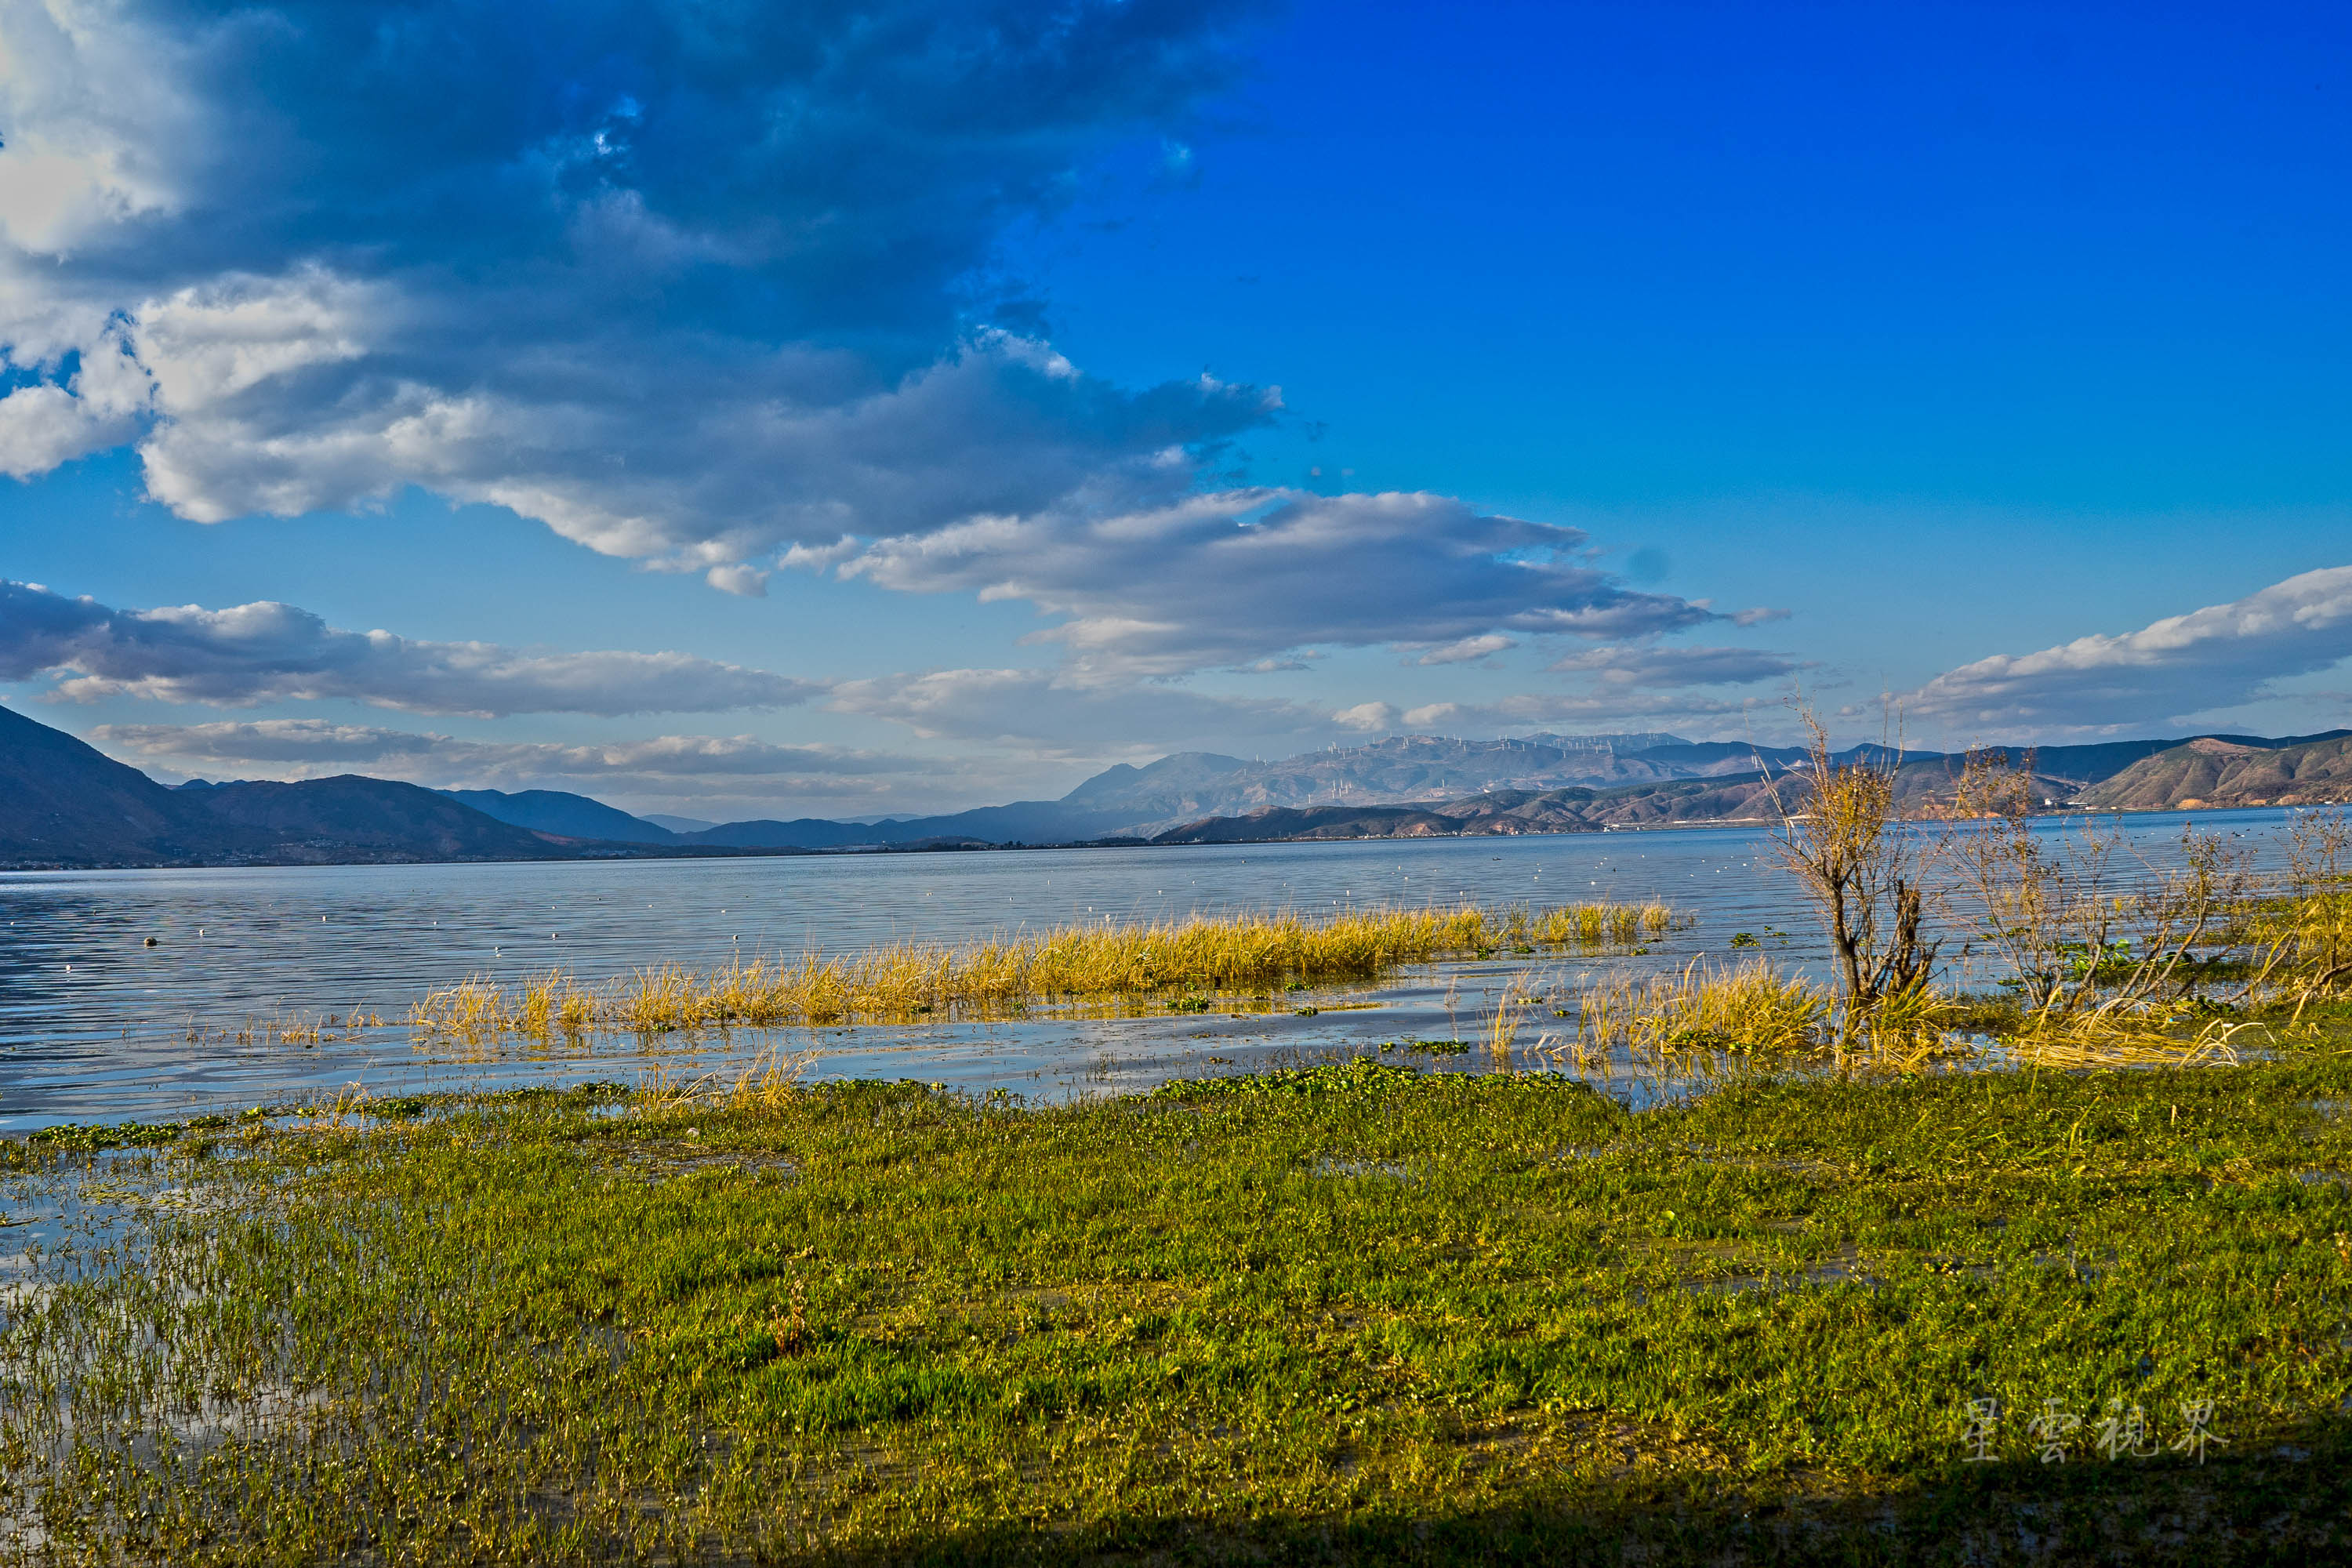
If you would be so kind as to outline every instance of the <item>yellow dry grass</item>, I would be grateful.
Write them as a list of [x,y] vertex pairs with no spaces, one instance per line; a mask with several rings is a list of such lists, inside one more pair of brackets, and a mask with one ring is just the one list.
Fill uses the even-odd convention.
[[1661,1055],[1692,1051],[1834,1055],[1842,1061],[1873,1058],[1882,1065],[1907,1067],[1952,1053],[1990,1051],[2033,1065],[2066,1068],[2237,1063],[2242,1047],[2275,1045],[2275,1034],[2263,1023],[2213,1019],[2193,1035],[2185,1035],[2162,1009],[2028,1016],[2022,1026],[1992,1040],[1965,1032],[1962,1008],[1949,996],[1924,984],[1885,998],[1841,1029],[1833,997],[1826,988],[1758,959],[1730,968],[1695,962],[1680,971],[1641,977],[1620,975],[1583,988],[1579,999],[1578,1053],[1618,1047]]
[[2099,1014],[2036,1017],[2027,1028],[2002,1037],[2000,1047],[2024,1062],[2054,1068],[2238,1064],[2240,1044],[2259,1047],[2277,1043],[2269,1026],[2254,1021],[2210,1020],[2191,1037],[2167,1032],[2163,1018],[2115,1013]]
[[1822,987],[1759,958],[1735,966],[1710,966],[1696,961],[1680,971],[1641,977],[1617,976],[1586,987],[1579,998],[1580,1045],[1604,1049],[1614,1047],[1657,1052],[1699,1049],[1769,1052],[1812,1051],[1829,1044],[1833,1020],[1832,998]]
[[1627,945],[1663,935],[1687,920],[1679,920],[1669,906],[1655,901],[1643,905],[1592,903],[1561,906],[1538,911],[1514,909],[1504,935],[1513,937],[1524,932],[1528,941],[1549,944]]
[[470,1039],[509,1032],[547,1038],[607,1029],[646,1034],[712,1027],[909,1021],[928,1017],[1001,1016],[1034,1005],[1160,994],[1251,991],[1280,984],[1373,979],[1405,965],[1515,945],[1631,945],[1678,923],[1669,907],[1594,904],[1491,911],[1471,906],[1370,909],[1313,921],[1292,914],[1255,914],[1129,925],[1076,925],[967,945],[906,942],[840,955],[759,956],[710,971],[664,963],[590,989],[557,971],[509,986],[479,977],[432,993],[411,1011],[414,1026]]

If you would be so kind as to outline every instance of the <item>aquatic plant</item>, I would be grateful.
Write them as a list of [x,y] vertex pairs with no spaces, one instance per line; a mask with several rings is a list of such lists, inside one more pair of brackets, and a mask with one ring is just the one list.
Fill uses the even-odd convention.
[[1586,985],[1577,996],[1579,1039],[1592,1048],[1621,1047],[1650,1051],[1700,1049],[1797,1053],[1825,1048],[1833,1041],[1833,1001],[1823,988],[1762,958],[1730,966],[1716,966],[1696,960],[1679,971],[1643,976],[1620,974]]
[[965,945],[905,942],[841,955],[755,956],[711,970],[657,964],[592,989],[556,971],[511,989],[479,977],[430,994],[411,1010],[415,1027],[467,1039],[511,1032],[541,1037],[604,1028],[652,1035],[697,1028],[912,1020],[937,1016],[992,1016],[1039,1003],[1177,994],[1181,1005],[1205,1012],[1220,994],[1270,997],[1274,988],[1377,978],[1405,965],[1494,950],[1512,929],[1548,945],[1630,943],[1675,925],[1672,910],[1654,903],[1643,906],[1594,904],[1496,912],[1467,905],[1362,909],[1316,921],[1290,913],[1203,917],[1149,923],[1075,925]]

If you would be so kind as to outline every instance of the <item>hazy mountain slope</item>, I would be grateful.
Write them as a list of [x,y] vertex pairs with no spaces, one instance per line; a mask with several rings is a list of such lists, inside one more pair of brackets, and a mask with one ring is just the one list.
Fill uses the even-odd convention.
[[1208,809],[1201,803],[1229,797],[1238,786],[1235,781],[1259,765],[1241,759],[1208,752],[1178,752],[1142,767],[1118,763],[1085,781],[1055,803],[1075,811],[1127,814],[1141,818]]
[[564,858],[570,847],[551,843],[540,834],[502,822],[421,786],[351,774],[297,783],[239,783],[180,796],[223,826],[259,831],[277,840],[273,857],[289,860],[385,861]]
[[1207,844],[1331,838],[1425,837],[1460,833],[1460,825],[1418,806],[1264,807],[1239,816],[1206,818],[1152,837],[1153,844]]
[[678,837],[666,827],[588,797],[567,792],[537,790],[510,793],[487,789],[472,790],[446,789],[434,792],[514,826],[568,837],[628,843],[672,844]]
[[884,842],[873,826],[804,818],[786,821],[758,819],[725,824],[711,828],[678,836],[678,842],[698,845],[736,847],[778,848],[782,847],[824,848]]
[[761,820],[735,823],[677,837],[677,843],[733,847],[833,848],[852,846],[906,844],[933,839],[972,840],[988,843],[1052,844],[1096,839],[1124,831],[1132,819],[1128,813],[1074,810],[1058,802],[1016,802],[941,816],[860,824],[819,819]]
[[2280,746],[2202,737],[2142,760],[2082,796],[2084,804],[2105,809],[2137,810],[2331,804],[2352,801],[2352,737],[2340,732],[2329,738]]
[[[1805,755],[1796,748],[1688,741],[1645,733],[1600,736],[1544,735],[1478,742],[1418,735],[1257,763],[1209,752],[1177,752],[1146,766],[1117,765],[1082,783],[1059,801],[1018,802],[954,814],[860,825],[812,819],[738,823],[680,837],[688,844],[825,848],[944,838],[1045,844],[1131,836],[1181,841],[1203,822],[1237,820],[1250,826],[1213,831],[1243,838],[1448,831],[1570,831],[1585,823],[1601,826],[1717,820],[1771,814],[1769,801],[1756,801],[1759,761],[1784,780]],[[2056,805],[2074,798],[2085,784],[2173,742],[2133,742],[2038,751],[2035,797]],[[1498,807],[1491,826],[1450,828],[1405,815],[1363,816],[1366,808],[1408,807],[1468,823],[1486,816],[1463,804],[1488,796],[1542,795],[1577,789],[1620,793],[1596,816],[1559,798],[1526,816]],[[1928,813],[1948,799],[1963,759],[1958,754],[1904,752],[1898,788],[1906,809]],[[1890,749],[1871,743],[1839,754],[1894,757]],[[1719,780],[1722,789],[1664,786]],[[1297,816],[1265,816],[1270,810],[1304,813]]]
[[173,791],[53,728],[0,708],[0,861],[18,865],[104,866],[551,858],[567,852],[541,837],[417,786],[353,776],[297,784],[244,783]]
[[[1208,817],[1162,831],[1152,841],[1169,844],[1243,843],[1293,839],[1584,832],[1612,828],[1779,821],[1783,809],[1801,812],[1811,793],[1804,773],[1775,771],[1770,778],[1751,767],[1746,773],[1594,788],[1579,786],[1540,792],[1496,790],[1434,803],[1262,808],[1235,816]],[[2205,737],[2140,760],[2081,800],[2086,805],[2138,810],[2179,805],[2284,805],[2352,799],[2352,736],[2281,747]],[[1907,758],[1897,770],[1897,806],[1907,814],[1930,816],[1949,801],[1965,758],[1931,754]],[[2075,798],[2076,783],[2045,770],[2031,777],[2035,799],[2055,806]],[[2063,764],[2095,769],[2138,742],[2111,747],[2056,749]]]
[[[569,792],[438,791],[354,775],[292,784],[249,782],[168,789],[60,731],[0,707],[0,866],[72,866],[560,858],[572,856],[814,851],[867,846],[1052,844],[1150,836],[1166,843],[1249,842],[1275,838],[1531,833],[1777,818],[1780,805],[1799,808],[1806,793],[1795,750],[1683,741],[1670,735],[1538,736],[1486,742],[1408,736],[1264,763],[1199,752],[1103,771],[1058,801],[1021,801],[941,816],[861,824],[819,819],[739,822],[683,834]],[[2035,749],[2035,795],[2046,804],[2132,809],[2352,800],[2352,731],[2281,740],[2225,735]],[[1903,810],[1930,816],[1948,798],[1963,757],[1916,752],[1905,756],[1896,784]]]
[[1650,761],[1650,748],[1687,744],[1670,735],[1648,732],[1587,736],[1542,735],[1490,741],[1470,741],[1428,736],[1398,736],[1358,747],[1332,748],[1276,760],[1248,762],[1211,753],[1179,753],[1145,767],[1117,766],[1083,783],[1059,804],[1099,815],[1089,837],[1117,831],[1152,833],[1211,816],[1241,815],[1265,807],[1305,808],[1330,805],[1434,803],[1488,789],[1535,789],[1685,776],[1687,768]]
[[[1579,786],[1549,791],[1494,791],[1427,805],[1269,807],[1238,816],[1206,819],[1162,832],[1151,841],[1163,844],[1242,843],[1287,839],[1582,833],[1618,827],[1778,819],[1778,813],[1759,774],[1752,772],[1741,778],[1682,780],[1599,789]],[[1800,804],[1805,794],[1801,780],[1781,785],[1781,798]]]

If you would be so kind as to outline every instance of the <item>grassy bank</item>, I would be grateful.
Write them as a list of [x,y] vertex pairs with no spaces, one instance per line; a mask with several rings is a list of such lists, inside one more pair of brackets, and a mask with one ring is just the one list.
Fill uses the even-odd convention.
[[[1357,1063],[1055,1110],[966,1100],[913,1085],[745,1083],[722,1104],[607,1090],[396,1109],[408,1119],[204,1129],[100,1153],[88,1134],[0,1145],[16,1211],[46,1194],[93,1232],[15,1277],[0,1332],[0,1552],[63,1562],[1087,1561],[1477,1562],[1509,1556],[1666,1559],[2266,1560],[2343,1548],[2351,1494],[2342,1402],[2352,1384],[2352,1058],[2316,1054],[2229,1069],[1758,1082],[1640,1116],[1559,1078],[1426,1075]],[[2032,1418],[2083,1416],[2063,1464],[2037,1461]],[[2153,1435],[2101,1458],[2099,1422],[2137,1407]],[[1971,1400],[2000,1402],[1982,1464],[1965,1462]],[[2201,1401],[2223,1446],[2177,1451]]]

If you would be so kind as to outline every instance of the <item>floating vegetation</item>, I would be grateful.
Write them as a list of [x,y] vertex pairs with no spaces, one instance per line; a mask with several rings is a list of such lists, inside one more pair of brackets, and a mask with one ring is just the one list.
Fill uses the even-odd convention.
[[1391,1047],[1417,1054],[1449,1057],[1467,1054],[1471,1048],[1470,1041],[1452,1038],[1427,1038],[1391,1042]]
[[420,1029],[471,1040],[506,1034],[551,1038],[607,1029],[648,1035],[691,1029],[1008,1016],[1034,1005],[1167,995],[1176,1011],[1210,1012],[1222,994],[1247,992],[1255,1003],[1314,984],[1376,979],[1402,966],[1539,942],[1557,948],[1626,946],[1684,923],[1663,903],[1485,910],[1473,906],[1372,909],[1315,921],[1290,914],[1259,914],[1130,925],[1078,925],[973,945],[905,942],[844,955],[762,956],[711,970],[662,964],[593,987],[555,970],[512,985],[479,977],[432,993],[413,1009],[412,1023]]

